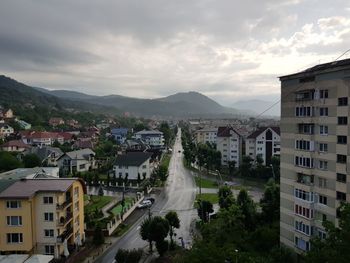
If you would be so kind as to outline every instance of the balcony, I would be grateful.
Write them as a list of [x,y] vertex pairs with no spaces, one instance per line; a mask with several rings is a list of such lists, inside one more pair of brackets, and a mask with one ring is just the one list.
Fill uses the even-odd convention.
[[313,186],[314,184],[314,175],[308,175],[300,173],[298,173],[297,176],[297,181],[296,179],[297,183],[298,183],[309,186]]
[[66,208],[67,207],[72,204],[72,198],[67,198],[66,201],[61,204],[57,204],[56,206],[57,210],[62,210]]
[[295,94],[295,101],[310,101],[314,100],[315,94],[315,90],[304,90],[306,91],[301,91],[300,93],[300,91]]
[[71,212],[67,212],[66,216],[61,216],[57,223],[58,226],[63,226],[67,224],[72,218],[73,217]]
[[61,234],[62,235],[57,236],[57,243],[63,243],[65,239],[68,239],[73,233],[73,228],[71,227],[69,228]]

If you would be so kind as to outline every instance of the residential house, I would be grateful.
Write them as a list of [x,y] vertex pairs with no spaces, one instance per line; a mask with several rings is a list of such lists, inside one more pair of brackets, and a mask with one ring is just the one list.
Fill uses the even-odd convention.
[[124,144],[122,145],[125,149],[127,151],[146,151],[150,149],[150,146],[143,141],[144,140],[138,139],[129,139],[131,140],[126,140]]
[[55,127],[60,125],[64,125],[65,123],[65,122],[62,118],[54,117],[52,118],[50,118],[49,121],[49,125]]
[[0,138],[5,138],[14,133],[14,129],[12,127],[5,123],[0,123]]
[[93,149],[95,145],[91,138],[80,138],[76,141],[75,141],[72,147],[74,148],[72,149],[83,149],[88,148]]
[[3,114],[2,114],[3,116],[2,117],[6,119],[10,119],[14,118],[14,114],[12,110],[13,109],[5,109],[4,111],[3,109]]
[[163,148],[164,146],[164,140],[163,133],[159,131],[155,130],[141,130],[143,131],[136,132],[134,136],[136,140],[137,139],[141,139],[152,148]]
[[246,140],[246,151],[245,155],[250,156],[254,161],[259,155],[263,160],[263,165],[269,165],[273,156],[280,156],[280,131],[279,127],[262,127],[257,130],[248,136]]
[[22,140],[11,140],[13,141],[9,141],[1,145],[0,146],[1,151],[14,152],[22,152],[31,147],[23,142]]
[[142,152],[127,152],[126,154],[117,156],[115,164],[113,169],[117,178],[126,178],[133,181],[142,180],[149,178],[151,174],[150,161],[152,153]]
[[64,142],[64,137],[58,133],[52,132],[47,132],[27,131],[22,131],[18,134],[20,134],[23,142],[27,144],[39,146],[50,146],[56,141],[61,144],[65,143]]
[[51,166],[57,166],[57,162],[58,158],[62,156],[64,154],[62,150],[60,148],[48,146],[39,146],[35,147],[32,147],[23,152],[23,155],[32,154],[34,154],[38,156],[41,161],[42,165],[53,167]]
[[64,175],[73,174],[77,172],[83,172],[91,170],[96,168],[95,157],[95,152],[94,152],[90,149],[83,149],[79,150],[68,152],[64,154],[60,157],[58,158],[57,163],[60,168],[60,171],[62,175]]
[[6,172],[0,173],[0,180],[14,180],[27,179],[48,178],[59,178],[59,168],[57,167],[36,167],[32,168],[19,168],[12,170]]
[[205,128],[195,131],[195,135],[196,143],[199,144],[205,144],[207,143],[216,144],[218,128]]
[[115,128],[111,129],[111,134],[114,138],[118,144],[123,144],[125,141],[127,137],[128,129],[129,128]]
[[67,125],[74,128],[80,128],[81,126],[77,120],[71,119],[66,121],[66,125]]
[[234,161],[236,167],[240,167],[239,166],[241,162],[242,152],[242,145],[243,139],[241,135],[232,127],[231,126],[227,126],[225,127],[220,127],[218,128],[217,139],[217,150],[221,152],[221,161],[222,165],[227,166],[230,162]]
[[52,255],[56,258],[69,255],[69,252],[73,252],[75,247],[81,246],[85,239],[84,224],[84,194],[86,194],[86,188],[85,184],[81,179],[73,178],[62,178],[58,179],[30,179],[12,180],[6,179],[0,180],[0,251],[5,254],[31,254],[35,253]]

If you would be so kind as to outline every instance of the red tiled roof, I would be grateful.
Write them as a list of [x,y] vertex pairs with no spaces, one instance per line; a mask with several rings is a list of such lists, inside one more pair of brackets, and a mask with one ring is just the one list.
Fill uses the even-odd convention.
[[0,146],[1,148],[6,147],[16,147],[29,148],[30,146],[25,144],[23,141],[19,140],[12,140],[14,141],[9,141],[5,143]]
[[36,138],[34,139],[41,138],[51,138],[53,139],[64,138],[63,136],[58,133],[52,132],[44,132],[31,131],[27,132],[20,132],[21,136],[25,138],[32,138],[30,139]]

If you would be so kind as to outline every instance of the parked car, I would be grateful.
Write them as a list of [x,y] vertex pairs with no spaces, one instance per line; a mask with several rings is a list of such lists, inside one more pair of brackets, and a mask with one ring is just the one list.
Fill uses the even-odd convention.
[[181,150],[179,150],[178,153],[181,153]]
[[152,206],[152,202],[149,200],[144,200],[136,207],[139,209],[147,208],[148,207]]
[[147,197],[143,200],[146,201],[147,200],[151,201],[152,205],[155,201],[156,200],[152,197]]

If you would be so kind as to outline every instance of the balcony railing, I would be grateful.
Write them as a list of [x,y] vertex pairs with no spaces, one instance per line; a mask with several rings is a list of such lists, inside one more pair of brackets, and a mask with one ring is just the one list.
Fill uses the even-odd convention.
[[314,177],[312,174],[311,176],[302,174],[298,174],[297,176],[297,180],[296,181],[301,184],[308,185],[306,186],[310,186],[314,185]]
[[61,204],[57,204],[57,206],[56,206],[58,210],[62,210],[64,209],[72,203],[72,198],[67,198],[69,199],[65,199],[67,200]]
[[62,235],[57,236],[57,242],[59,243],[63,243],[66,238],[67,240],[70,236],[71,235],[73,234],[73,228],[71,227],[69,228],[61,234]]
[[57,223],[58,226],[63,226],[69,222],[72,218],[73,217],[71,212],[70,212],[65,215],[67,216],[64,216],[60,217],[60,218]]

